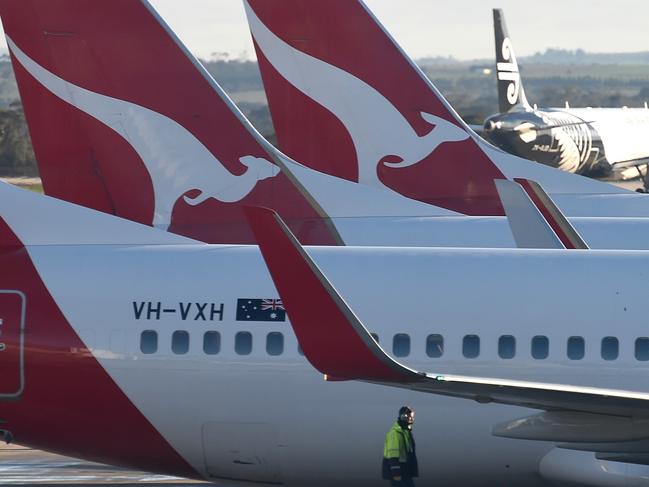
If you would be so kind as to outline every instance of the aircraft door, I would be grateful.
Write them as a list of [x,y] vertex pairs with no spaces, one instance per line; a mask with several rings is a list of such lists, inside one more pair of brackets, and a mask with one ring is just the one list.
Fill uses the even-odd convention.
[[24,388],[24,334],[26,303],[26,297],[22,292],[13,290],[0,290],[0,401],[19,398]]

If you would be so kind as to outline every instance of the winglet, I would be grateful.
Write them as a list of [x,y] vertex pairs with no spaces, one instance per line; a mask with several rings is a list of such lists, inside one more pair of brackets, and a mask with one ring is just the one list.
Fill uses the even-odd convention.
[[561,241],[566,249],[588,249],[589,247],[573,226],[561,211],[554,203],[550,196],[544,191],[540,184],[531,180],[520,178],[515,178],[514,181],[520,185]]
[[495,179],[495,184],[507,217],[508,223],[517,246],[521,248],[548,249],[562,249],[566,248],[544,216],[519,183],[504,179]]
[[270,209],[246,207],[245,212],[276,287],[289,315],[291,324],[307,360],[318,370],[329,377],[338,379],[354,379],[397,382],[404,383],[417,377],[417,373],[402,366],[390,358],[378,345],[367,330],[276,213]]
[[542,409],[565,409],[602,414],[627,415],[632,411],[646,411],[649,395],[641,392],[504,379],[465,376],[418,372],[400,364],[384,352],[276,214],[270,210],[258,208],[245,208],[246,215],[259,244],[263,256],[290,317],[290,322],[307,359],[315,368],[337,380],[342,378],[366,381],[383,385],[474,400],[480,403],[493,402]]

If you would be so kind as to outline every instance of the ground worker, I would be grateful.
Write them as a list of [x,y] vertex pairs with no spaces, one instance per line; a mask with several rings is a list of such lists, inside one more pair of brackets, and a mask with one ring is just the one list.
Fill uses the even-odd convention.
[[410,407],[404,406],[399,409],[397,421],[393,425],[386,435],[384,450],[382,473],[383,478],[390,480],[391,487],[414,487],[413,478],[418,477],[418,468],[414,438],[412,434],[412,427],[414,423],[415,411]]

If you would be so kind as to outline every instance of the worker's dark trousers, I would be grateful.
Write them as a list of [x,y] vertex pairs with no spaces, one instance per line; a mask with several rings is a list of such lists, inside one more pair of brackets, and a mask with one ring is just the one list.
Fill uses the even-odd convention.
[[398,481],[390,480],[390,487],[414,487],[414,483],[412,478],[410,477],[402,477],[401,481]]

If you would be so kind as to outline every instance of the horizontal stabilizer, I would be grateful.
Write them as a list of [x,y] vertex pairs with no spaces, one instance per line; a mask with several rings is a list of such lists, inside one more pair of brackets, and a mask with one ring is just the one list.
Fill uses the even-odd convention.
[[469,399],[482,403],[492,402],[548,410],[559,409],[624,416],[641,415],[649,405],[649,394],[630,391],[528,381],[418,372],[394,360],[376,342],[366,328],[277,215],[266,209],[247,209],[247,216],[273,280],[283,301],[299,343],[310,363],[322,373],[339,378],[353,379],[436,394]]
[[25,245],[82,245],[86,244],[147,245],[196,244],[195,240],[159,230],[137,223],[26,190],[0,181],[0,216]]

